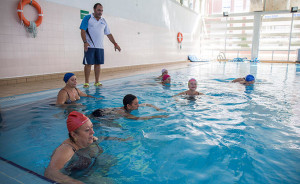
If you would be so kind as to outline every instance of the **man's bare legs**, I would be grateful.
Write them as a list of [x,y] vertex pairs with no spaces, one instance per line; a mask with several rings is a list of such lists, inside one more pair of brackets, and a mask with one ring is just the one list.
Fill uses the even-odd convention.
[[[95,64],[94,66],[95,80],[95,84],[99,83],[101,67],[100,64]],[[89,79],[91,70],[91,66],[93,65],[88,65],[87,63],[84,67],[85,80],[85,84],[89,84]],[[84,85],[84,87],[89,87],[88,85]]]
[[[91,65],[86,64],[84,67],[85,82],[85,84],[89,84],[89,78],[91,70]],[[88,85],[84,85],[84,87],[90,87]]]
[[95,64],[94,66],[95,80],[95,84],[98,84],[96,83],[101,82],[99,81],[100,77],[101,68],[100,64]]

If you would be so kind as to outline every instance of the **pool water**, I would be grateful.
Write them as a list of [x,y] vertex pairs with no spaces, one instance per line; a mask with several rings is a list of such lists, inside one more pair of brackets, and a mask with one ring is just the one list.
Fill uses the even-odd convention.
[[[142,107],[132,113],[137,116],[168,115],[170,117],[147,120],[131,120],[123,118],[116,119],[113,123],[122,127],[108,126],[104,123],[93,119],[95,136],[107,136],[123,138],[133,137],[130,141],[120,142],[115,140],[103,141],[99,145],[105,150],[91,171],[78,179],[87,183],[174,183],[300,183],[300,78],[300,66],[291,64],[242,63],[208,62],[210,63],[191,63],[188,67],[169,71],[172,81],[170,86],[163,86],[153,79],[161,73],[152,73],[112,80],[104,81],[101,88],[80,89],[87,93],[104,99],[98,100],[83,97],[79,102],[85,106],[60,108],[48,104],[54,103],[59,89],[7,98],[0,99],[1,110],[0,137],[0,156],[43,175],[45,169],[49,163],[52,152],[58,146],[67,138],[66,118],[69,112],[76,110],[88,115],[96,108],[121,107],[123,97],[130,93],[136,95],[141,103],[150,103],[167,111],[159,112],[149,107]],[[198,80],[198,90],[206,95],[193,98],[172,96],[187,89],[187,81],[192,77]],[[235,78],[245,76],[250,73],[256,77],[256,83],[252,86],[245,86],[229,82]]]

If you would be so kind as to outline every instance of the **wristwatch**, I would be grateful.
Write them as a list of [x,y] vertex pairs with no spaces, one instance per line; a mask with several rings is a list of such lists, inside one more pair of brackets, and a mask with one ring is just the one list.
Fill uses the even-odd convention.
[[87,41],[82,42],[85,43],[87,43]]

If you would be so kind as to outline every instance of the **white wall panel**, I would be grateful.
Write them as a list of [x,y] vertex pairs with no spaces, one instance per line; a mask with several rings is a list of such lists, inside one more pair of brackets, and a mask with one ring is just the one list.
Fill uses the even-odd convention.
[[[104,5],[104,16],[108,23],[112,33],[118,43],[122,47],[122,52],[115,52],[113,46],[106,37],[104,41],[105,51],[105,61],[104,68],[127,66],[157,63],[181,61],[186,60],[188,54],[198,54],[200,45],[198,15],[186,8],[180,6],[175,2],[168,0],[137,0],[133,1],[115,0],[104,0],[100,2]],[[57,73],[72,71],[79,71],[83,70],[82,60],[83,56],[83,45],[81,40],[79,27],[81,22],[80,15],[80,9],[91,11],[93,6],[96,1],[87,0],[83,1],[77,0],[48,0],[46,1],[38,0],[44,12],[44,18],[40,27],[38,27],[38,34],[36,38],[32,38],[21,25],[16,12],[18,0],[0,0],[0,20],[2,24],[0,31],[0,78],[6,78]],[[31,20],[35,20],[36,16],[36,11],[28,5],[24,9],[24,13],[27,19]],[[176,37],[179,31],[183,33],[184,37],[181,50],[179,49]]]

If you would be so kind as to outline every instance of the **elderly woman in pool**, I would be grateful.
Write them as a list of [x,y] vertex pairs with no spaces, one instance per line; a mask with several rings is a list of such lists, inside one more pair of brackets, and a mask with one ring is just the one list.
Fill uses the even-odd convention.
[[151,104],[143,103],[144,104],[139,104],[138,98],[134,95],[130,94],[127,94],[123,99],[123,107],[114,108],[100,109],[95,110],[92,114],[92,117],[100,117],[106,119],[114,119],[122,117],[125,117],[129,119],[140,120],[144,120],[156,118],[160,118],[169,117],[166,115],[157,115],[153,116],[137,117],[131,114],[130,114],[133,110],[137,110],[140,106],[146,106],[151,107],[157,110],[158,111],[165,111]]
[[197,91],[196,92],[197,87],[197,83],[196,79],[192,78],[188,81],[188,86],[189,90],[182,92],[174,96],[185,95],[193,96],[198,95],[204,95],[204,94]]
[[[98,156],[103,152],[102,148],[98,144],[98,142],[94,142],[99,139],[93,136],[94,134],[93,125],[89,118],[82,114],[76,111],[74,111],[69,114],[67,121],[67,126],[69,134],[69,138],[64,141],[58,148],[56,148],[51,157],[51,160],[49,164],[44,173],[47,178],[51,179],[60,183],[83,183],[69,176],[70,175],[83,170],[91,168],[94,164]],[[114,140],[125,141],[131,139],[131,137],[125,139],[113,137],[105,137],[104,140]]]
[[66,84],[66,86],[60,90],[57,96],[57,99],[56,104],[59,105],[68,104],[72,104],[76,103],[76,101],[80,99],[81,96],[85,97],[89,97],[96,98],[83,92],[76,88],[77,83],[77,79],[74,73],[66,73],[63,79]]
[[[100,155],[104,151],[98,145],[93,143],[97,138],[93,136],[94,132],[92,122],[84,115],[78,112],[74,111],[69,114],[67,121],[67,126],[69,133],[69,138],[67,139],[53,152],[49,166],[45,169],[45,176],[51,179],[60,183],[83,183],[68,176],[74,171],[77,170],[82,170],[88,168],[92,164],[92,159]],[[90,154],[84,154],[87,149]]]
[[249,85],[254,84],[255,80],[255,77],[252,75],[250,74],[245,77],[243,78],[238,78],[232,81],[234,83],[238,82],[238,83],[246,85]]

